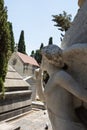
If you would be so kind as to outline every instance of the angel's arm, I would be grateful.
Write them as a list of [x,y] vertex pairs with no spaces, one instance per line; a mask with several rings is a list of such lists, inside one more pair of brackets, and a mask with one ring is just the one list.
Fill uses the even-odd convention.
[[54,84],[57,86],[59,86],[65,89],[72,94],[81,100],[85,102],[87,102],[87,90],[86,90],[75,81],[69,74],[64,71],[59,71],[61,72],[58,72],[52,77],[53,81],[52,79],[53,83],[49,83],[51,84],[49,85]]

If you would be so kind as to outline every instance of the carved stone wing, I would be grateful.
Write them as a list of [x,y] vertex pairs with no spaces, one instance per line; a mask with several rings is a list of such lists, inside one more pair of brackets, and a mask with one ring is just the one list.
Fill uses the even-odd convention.
[[64,61],[68,66],[68,72],[72,75],[74,79],[78,82],[86,89],[87,89],[87,43],[83,44],[75,44],[69,47],[63,51],[63,57]]
[[[87,91],[87,43],[85,44],[77,44],[73,45],[70,47],[69,47],[63,51],[63,57],[64,61],[68,66],[68,73],[70,73],[70,74],[78,83],[79,84],[83,87],[84,87],[85,91]],[[86,127],[87,129],[87,103],[85,103],[81,101],[75,97],[74,96],[74,100],[73,101],[76,113],[76,114],[80,120]]]

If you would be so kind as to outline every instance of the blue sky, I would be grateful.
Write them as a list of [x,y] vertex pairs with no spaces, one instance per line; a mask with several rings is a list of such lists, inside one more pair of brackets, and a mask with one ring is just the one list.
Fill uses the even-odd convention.
[[60,31],[53,25],[55,24],[52,20],[52,15],[56,15],[65,11],[69,14],[71,14],[73,18],[75,16],[78,9],[78,5],[77,4],[78,0],[58,0],[22,0],[5,0],[5,5],[7,6],[8,12],[8,19],[11,23],[12,21],[14,35],[15,41],[17,44],[18,42],[21,30],[24,30],[24,32],[26,48],[27,53],[30,54],[32,50],[35,50],[39,48],[42,42],[45,45],[49,44],[48,43],[49,37],[53,37],[53,43],[59,45],[60,45]]

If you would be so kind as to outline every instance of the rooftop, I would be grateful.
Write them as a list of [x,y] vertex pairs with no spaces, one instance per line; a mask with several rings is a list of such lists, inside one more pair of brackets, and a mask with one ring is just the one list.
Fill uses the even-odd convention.
[[40,67],[39,66],[39,65],[36,60],[32,57],[22,53],[18,52],[17,53],[17,54],[21,59],[24,63],[26,63]]

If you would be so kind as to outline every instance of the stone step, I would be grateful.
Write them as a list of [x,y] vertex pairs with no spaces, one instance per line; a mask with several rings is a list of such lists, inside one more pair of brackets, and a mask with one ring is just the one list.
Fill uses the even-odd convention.
[[5,123],[0,123],[0,130],[20,130],[21,127],[20,126],[12,125],[8,124],[4,122]]
[[36,108],[44,110],[46,109],[44,105],[45,104],[40,101],[33,101],[32,104],[32,108]]

